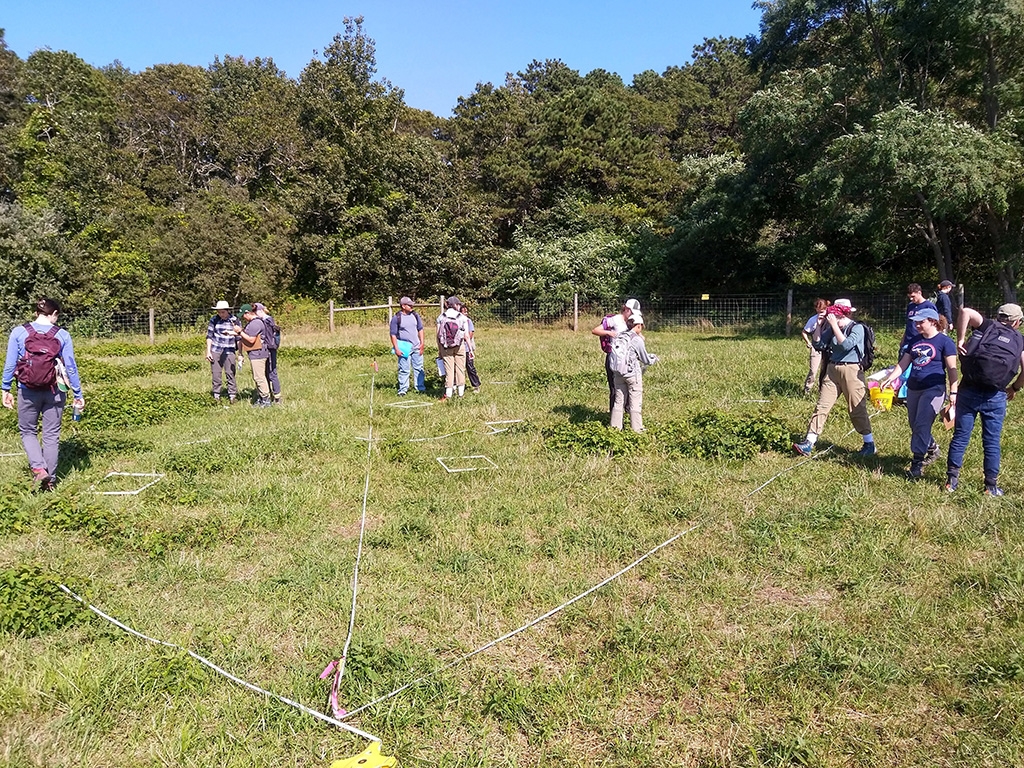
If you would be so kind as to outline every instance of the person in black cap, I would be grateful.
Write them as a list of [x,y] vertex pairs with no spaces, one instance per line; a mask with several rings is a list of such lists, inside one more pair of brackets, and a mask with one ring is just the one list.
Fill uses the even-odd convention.
[[948,280],[942,280],[938,285],[938,292],[936,296],[935,304],[937,308],[938,314],[946,318],[946,324],[948,329],[953,329],[953,324],[952,303],[950,293],[955,284]]
[[464,396],[466,377],[467,343],[469,334],[468,318],[459,311],[462,303],[458,297],[452,296],[446,300],[446,310],[437,319],[437,336],[439,355],[444,364],[445,372],[445,394],[441,397],[442,401],[450,400],[456,392],[460,398]]

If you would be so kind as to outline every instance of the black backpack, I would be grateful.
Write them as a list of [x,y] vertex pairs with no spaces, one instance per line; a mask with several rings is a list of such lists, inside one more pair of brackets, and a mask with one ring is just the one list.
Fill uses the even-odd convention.
[[961,357],[961,366],[965,385],[990,390],[1001,390],[1007,387],[1019,370],[1022,351],[1024,351],[1024,338],[1019,331],[991,319],[983,331],[976,329],[968,341],[966,353]]
[[61,341],[57,337],[60,328],[54,324],[46,333],[40,333],[29,322],[24,324],[28,333],[25,343],[25,355],[18,359],[14,375],[22,386],[33,389],[53,389],[57,384],[56,359],[61,353]]
[[856,350],[860,364],[861,369],[866,371],[873,367],[875,358],[875,334],[873,328],[869,325],[862,322],[854,321],[854,324],[859,325],[863,328],[864,336],[864,349],[862,354],[859,348]]

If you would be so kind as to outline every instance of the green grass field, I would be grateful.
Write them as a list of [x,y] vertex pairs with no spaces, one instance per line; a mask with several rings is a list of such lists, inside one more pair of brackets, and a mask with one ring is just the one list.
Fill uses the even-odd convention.
[[[980,434],[971,442],[959,493],[943,492],[944,460],[929,468],[923,484],[905,481],[909,434],[901,409],[874,417],[881,456],[868,462],[852,457],[860,442],[839,405],[819,445],[837,447],[800,467],[784,439],[802,435],[814,403],[800,394],[806,355],[801,341],[681,332],[649,333],[649,348],[663,358],[645,377],[646,436],[607,435],[603,357],[590,334],[522,329],[479,332],[482,393],[441,405],[430,369],[431,407],[398,410],[393,357],[378,354],[365,542],[355,632],[340,699],[351,710],[423,675],[430,678],[354,718],[405,766],[1007,766],[1024,764],[1024,657],[1023,402],[1011,403],[1004,441],[1003,500],[981,496]],[[31,496],[23,457],[0,458],[0,764],[7,766],[321,766],[363,750],[365,742],[215,675],[180,652],[146,643],[79,609],[52,586],[59,580],[139,632],[189,648],[248,681],[324,711],[328,686],[316,677],[345,642],[368,451],[371,356],[385,332],[349,327],[336,335],[288,338],[279,363],[286,403],[274,409],[212,407],[199,340],[168,344],[142,356],[126,344],[78,345],[90,411],[78,426],[65,422],[65,478],[55,494]],[[668,538],[692,530],[614,582],[537,626],[455,667],[443,666],[579,594]],[[167,473],[164,479],[138,496],[96,496],[89,488],[130,488],[129,478],[101,479],[110,471]],[[498,468],[448,475],[435,458],[485,454]],[[11,414],[0,417],[0,454],[21,451]],[[521,425],[493,435],[486,421],[523,420]]]

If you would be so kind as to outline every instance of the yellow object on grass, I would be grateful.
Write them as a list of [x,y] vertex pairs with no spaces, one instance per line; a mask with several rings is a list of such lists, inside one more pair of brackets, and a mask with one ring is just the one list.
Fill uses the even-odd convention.
[[891,387],[882,388],[874,387],[869,390],[870,399],[873,405],[880,410],[888,411],[891,409],[894,395],[894,391]]
[[392,768],[397,765],[397,759],[390,756],[384,756],[380,754],[381,742],[373,742],[365,751],[353,757],[334,761],[329,768]]

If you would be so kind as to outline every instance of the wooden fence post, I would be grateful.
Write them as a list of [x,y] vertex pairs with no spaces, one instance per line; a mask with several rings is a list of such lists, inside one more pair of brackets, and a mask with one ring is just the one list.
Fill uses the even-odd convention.
[[574,293],[574,302],[573,331],[578,333],[579,310],[578,293]]
[[787,292],[786,324],[786,329],[785,334],[787,338],[791,336],[792,324],[793,298],[793,290],[791,287]]
[[329,302],[329,332],[333,334],[335,330],[334,315],[335,310],[334,307],[334,302],[332,298]]
[[155,310],[152,306],[149,310],[149,330],[150,344],[155,346]]
[[394,315],[393,308],[393,297],[389,295],[388,300],[388,323],[392,319]]

